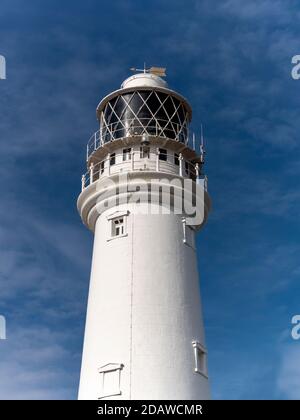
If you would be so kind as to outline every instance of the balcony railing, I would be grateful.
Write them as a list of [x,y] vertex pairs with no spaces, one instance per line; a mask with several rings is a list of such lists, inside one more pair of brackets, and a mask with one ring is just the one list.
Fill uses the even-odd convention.
[[148,157],[142,157],[141,155],[142,151],[132,151],[128,153],[110,154],[103,160],[95,164],[91,164],[88,171],[82,176],[82,190],[99,179],[101,176],[109,176],[113,174],[130,172],[135,171],[151,171],[156,172],[169,173],[183,177],[192,179],[198,183],[203,182],[204,189],[207,191],[207,179],[206,175],[201,174],[201,164],[192,162],[184,159],[181,154],[174,156],[174,161],[168,160],[168,154],[164,154],[157,149],[155,152],[149,152]]
[[195,135],[189,131],[187,126],[176,123],[169,120],[164,120],[148,118],[131,119],[122,120],[106,125],[107,124],[102,124],[99,130],[92,135],[87,144],[87,160],[95,151],[108,142],[128,137],[141,136],[145,134],[149,136],[153,136],[165,138],[177,141],[183,143],[194,150],[196,149],[196,144]]

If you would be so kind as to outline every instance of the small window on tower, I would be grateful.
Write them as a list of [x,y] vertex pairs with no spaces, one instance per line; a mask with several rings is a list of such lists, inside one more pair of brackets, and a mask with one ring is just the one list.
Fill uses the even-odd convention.
[[192,226],[188,225],[185,218],[182,218],[183,232],[183,243],[195,250],[195,232]]
[[111,153],[110,156],[110,164],[111,166],[115,164],[116,161],[115,160],[116,156],[115,153]]
[[150,147],[148,146],[141,146],[140,149],[140,158],[150,158]]
[[189,162],[185,161],[185,170],[187,175],[189,175],[190,169],[190,167]]
[[131,160],[131,148],[125,148],[127,149],[123,149],[123,161],[130,160]]
[[121,389],[121,372],[124,366],[123,364],[113,363],[109,363],[99,368],[100,378],[100,395],[98,399],[101,399],[107,397],[120,395],[122,394]]
[[117,211],[107,216],[108,224],[108,230],[107,232],[108,236],[107,241],[127,236],[127,221],[129,212],[127,211]]
[[195,369],[194,369],[196,373],[199,373],[207,377],[208,373],[207,372],[207,352],[205,348],[197,341],[193,341],[192,343],[194,351],[195,365]]
[[100,164],[100,174],[103,174],[104,170],[105,161],[102,161]]
[[179,165],[179,155],[175,153],[174,156],[174,163],[175,165]]
[[124,219],[122,216],[121,218],[117,218],[112,220],[112,236],[114,237],[124,235],[125,231],[124,233],[125,228],[124,223]]
[[165,149],[159,148],[159,159],[165,161],[167,161],[167,150]]

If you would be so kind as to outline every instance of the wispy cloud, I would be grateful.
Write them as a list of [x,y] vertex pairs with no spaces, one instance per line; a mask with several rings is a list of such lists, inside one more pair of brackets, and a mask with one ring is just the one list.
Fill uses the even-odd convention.
[[[0,399],[69,399],[76,398],[76,393],[74,396],[74,383],[77,379],[76,365],[78,365],[79,354],[71,351],[66,344],[70,337],[70,332],[67,330],[60,334],[45,327],[37,327],[32,326],[23,328],[14,328],[9,331],[7,340],[0,342],[0,370],[1,374],[0,385]],[[74,372],[66,370],[67,366],[72,366]]]
[[300,399],[300,368],[299,364],[300,350],[300,344],[297,342],[290,346],[286,346],[282,349],[278,375],[277,380],[277,384],[278,390],[282,398],[298,400]]

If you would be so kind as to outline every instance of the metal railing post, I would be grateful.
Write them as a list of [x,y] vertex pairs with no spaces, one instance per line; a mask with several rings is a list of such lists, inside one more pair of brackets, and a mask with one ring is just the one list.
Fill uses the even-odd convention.
[[133,150],[131,153],[131,170],[134,171],[134,157],[135,153]]
[[108,175],[110,175],[110,154],[108,154],[107,159],[107,163]]
[[104,143],[103,138],[103,128],[101,124],[100,127],[99,133],[100,137],[100,144],[102,147]]
[[82,186],[81,190],[82,192],[85,188],[85,175],[82,175],[82,179],[81,180],[82,183],[81,188]]
[[156,171],[159,172],[159,162],[160,152],[158,147],[156,150]]
[[181,152],[179,155],[179,174],[182,178],[183,174],[183,158]]
[[90,183],[93,183],[94,179],[94,166],[93,161],[90,166]]
[[199,170],[199,165],[197,162],[195,166],[195,171],[197,180],[199,180],[200,171]]
[[189,143],[189,139],[190,133],[189,126],[187,126],[187,137],[185,143],[187,146]]

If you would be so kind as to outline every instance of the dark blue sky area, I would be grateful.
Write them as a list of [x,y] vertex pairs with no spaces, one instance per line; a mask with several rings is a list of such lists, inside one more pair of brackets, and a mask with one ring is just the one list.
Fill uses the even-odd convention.
[[0,218],[0,313],[7,318],[7,341],[0,341],[0,398],[76,398],[79,374],[93,237],[82,225],[75,207],[85,163],[85,149],[88,138],[97,128],[95,108],[102,97],[119,86],[130,73],[128,68],[143,66],[144,61],[150,65],[167,66],[168,84],[188,98],[193,108],[193,129],[200,133],[200,123],[204,124],[207,147],[206,172],[209,178],[209,190],[213,200],[213,211],[207,225],[198,238],[199,259],[209,361],[209,371],[214,398],[232,399],[251,398],[300,398],[300,343],[290,338],[291,316],[300,313],[299,290],[300,262],[299,224],[300,192],[298,184],[300,172],[299,133],[300,82],[291,78],[291,57],[300,53],[299,29],[300,5],[294,0],[156,1],[49,1],[2,0],[0,12],[0,53],[7,59],[7,80],[0,80],[0,181],[1,187]]

